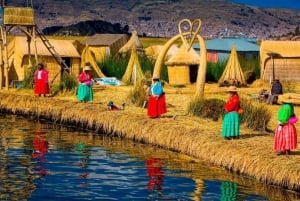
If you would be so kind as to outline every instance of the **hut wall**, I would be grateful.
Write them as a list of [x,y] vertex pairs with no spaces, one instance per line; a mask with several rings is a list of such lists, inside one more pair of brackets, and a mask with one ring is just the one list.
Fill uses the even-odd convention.
[[81,70],[80,65],[81,61],[80,58],[72,58],[71,61],[71,67],[70,65],[71,69],[71,73],[77,77],[80,73]]
[[176,85],[185,85],[190,84],[190,71],[189,66],[168,66],[168,70],[169,84]]
[[109,48],[110,48],[110,52],[112,56],[118,53],[118,52],[128,41],[128,37],[129,36],[125,35],[124,36],[120,38],[112,44],[111,44]]
[[[275,78],[279,79],[283,81],[300,81],[300,75],[299,77],[300,71],[300,58],[275,58],[274,61],[274,70]],[[262,77],[264,81],[268,81],[272,80],[273,74],[273,62],[270,58],[265,64],[265,68],[263,72],[264,72]]]

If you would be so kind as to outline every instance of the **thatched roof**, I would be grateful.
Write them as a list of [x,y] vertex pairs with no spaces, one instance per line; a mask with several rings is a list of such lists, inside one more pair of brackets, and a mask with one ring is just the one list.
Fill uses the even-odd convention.
[[[163,45],[152,45],[154,46],[150,46],[146,48],[145,47],[145,52],[146,56],[152,58],[152,59],[156,59],[161,51],[163,47]],[[179,49],[177,45],[173,44],[169,49],[166,55],[166,58],[164,59],[168,60],[172,55],[176,54],[176,53],[178,50]]]
[[129,37],[125,34],[96,34],[83,41],[82,42],[83,44],[91,46],[110,46],[112,44],[125,37],[125,38]]
[[119,53],[126,53],[131,52],[132,48],[134,48],[134,47],[139,51],[143,50],[143,46],[139,39],[138,35],[136,31],[134,31],[133,30],[132,35],[129,40],[119,51]]
[[200,54],[199,56],[193,48],[191,48],[188,52],[184,45],[182,45],[178,50],[166,63],[166,65],[170,66],[179,65],[199,65],[200,63]]
[[35,25],[34,18],[34,12],[33,8],[27,7],[5,7],[4,10],[4,16],[3,23],[6,25]]
[[[62,57],[71,57],[80,58],[80,56],[77,50],[73,44],[74,40],[66,40],[48,39],[49,43],[53,46],[56,52]],[[18,52],[24,55],[28,55],[28,47],[27,38],[22,36],[17,36],[12,42],[14,46],[15,49],[18,49]],[[36,40],[37,54],[43,56],[52,56],[48,49],[46,47],[43,43],[40,38],[37,38]],[[31,53],[32,55],[34,52],[35,46],[33,40],[32,40],[30,45]]]
[[273,77],[279,79],[289,81],[300,81],[300,77],[298,76],[300,72],[300,41],[262,41],[260,48],[260,56],[261,76],[263,80],[268,81],[273,79]]

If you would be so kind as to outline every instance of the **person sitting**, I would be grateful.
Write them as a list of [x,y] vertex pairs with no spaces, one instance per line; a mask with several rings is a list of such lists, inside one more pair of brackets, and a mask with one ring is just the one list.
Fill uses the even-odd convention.
[[283,88],[281,82],[280,83],[279,79],[276,79],[273,83],[271,88],[271,92],[268,96],[267,101],[268,104],[272,104],[277,103],[278,97],[278,95],[283,94]]
[[120,110],[124,110],[125,104],[126,103],[124,103],[119,107],[115,105],[114,105],[113,101],[109,101],[107,105],[108,106],[107,110],[111,111]]

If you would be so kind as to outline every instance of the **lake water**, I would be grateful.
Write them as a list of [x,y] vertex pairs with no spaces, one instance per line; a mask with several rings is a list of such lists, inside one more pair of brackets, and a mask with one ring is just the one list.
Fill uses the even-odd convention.
[[68,201],[75,200],[175,200],[179,201],[192,200],[205,200],[209,201],[220,200],[248,200],[296,200],[300,198],[299,194],[259,183],[251,178],[243,177],[205,163],[180,154],[160,149],[156,147],[137,143],[130,141],[111,138],[85,131],[79,131],[74,129],[46,123],[41,123],[28,120],[21,117],[9,115],[0,117],[0,200],[41,200],[45,201],[60,200]]

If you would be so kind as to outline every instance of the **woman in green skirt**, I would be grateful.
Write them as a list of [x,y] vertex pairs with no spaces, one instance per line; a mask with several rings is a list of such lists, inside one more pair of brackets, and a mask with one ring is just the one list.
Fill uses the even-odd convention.
[[93,93],[92,84],[93,84],[92,80],[92,76],[90,72],[91,71],[91,67],[87,65],[83,68],[83,72],[79,75],[78,81],[79,79],[79,84],[77,93],[77,97],[80,102],[84,102],[93,101]]
[[232,140],[230,139],[235,139],[239,138],[240,132],[240,123],[239,114],[238,112],[240,108],[240,102],[236,87],[232,86],[231,85],[228,89],[228,91],[230,94],[229,100],[226,103],[224,107],[225,113],[224,119],[223,120],[222,133],[222,137],[225,139]]

